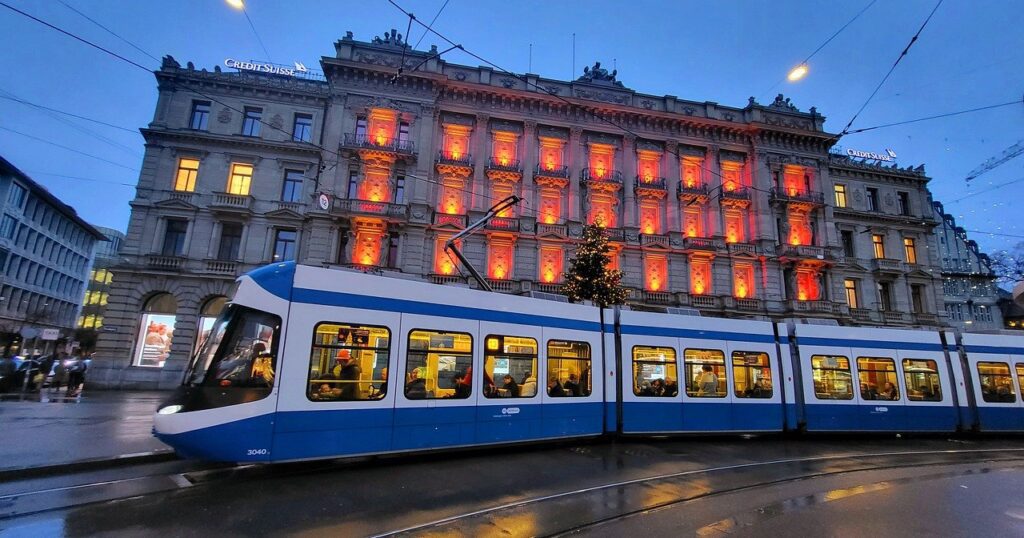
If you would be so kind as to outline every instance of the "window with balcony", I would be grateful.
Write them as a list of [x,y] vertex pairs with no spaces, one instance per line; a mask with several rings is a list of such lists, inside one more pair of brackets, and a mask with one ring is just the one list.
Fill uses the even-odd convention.
[[859,297],[858,288],[858,281],[853,279],[844,279],[844,286],[847,304],[851,308],[859,308],[860,306],[858,298]]
[[683,187],[692,189],[702,187],[703,183],[701,166],[702,160],[698,158],[684,157],[682,163],[682,177]]
[[912,312],[917,313],[925,313],[924,302],[924,286],[919,284],[914,284],[910,286],[911,292]]
[[910,215],[909,193],[900,191],[902,192],[897,192],[897,197],[898,213],[901,215]]
[[877,282],[878,305],[880,310],[885,311],[893,311],[892,288],[892,283],[888,282]]
[[410,124],[406,122],[400,122],[399,125],[398,135],[398,139],[399,145],[403,148],[407,147],[410,140]]
[[867,211],[878,211],[880,207],[878,197],[878,190],[875,188],[866,188],[866,195]]
[[394,196],[394,204],[404,204],[404,193],[406,180],[404,176],[396,176],[396,186]]
[[301,198],[304,175],[302,171],[298,170],[286,170],[283,185],[281,197],[281,201],[286,202],[300,202]]
[[246,136],[257,137],[260,135],[262,112],[262,108],[249,107],[245,107],[244,112],[244,117],[242,131],[242,135]]
[[397,268],[399,261],[399,232],[391,232],[388,236],[387,261],[387,267],[392,268]]
[[293,260],[295,259],[296,250],[297,232],[293,230],[280,229],[275,231],[275,235],[272,258],[272,261],[277,262]]
[[348,184],[347,189],[347,199],[358,199],[358,171],[352,170],[349,174]]
[[199,161],[195,159],[185,158],[179,160],[174,186],[174,191],[185,192],[194,192],[199,165]]
[[367,135],[368,127],[367,119],[362,116],[358,117],[357,116],[355,133],[357,144],[363,141]]
[[875,259],[880,259],[885,258],[884,236],[880,234],[872,234],[872,240],[874,255]]
[[165,256],[183,256],[185,249],[185,244],[188,228],[188,221],[184,219],[167,219],[161,254]]
[[296,113],[294,118],[293,131],[293,141],[300,142],[311,142],[312,134],[312,125],[313,119],[312,115]]
[[740,299],[747,299],[755,297],[754,269],[752,264],[746,263],[739,263],[735,265],[733,278],[734,296]]
[[845,256],[852,258],[856,257],[855,253],[854,232],[849,230],[843,230],[839,233],[841,234],[841,239]]
[[913,238],[905,237],[903,241],[905,252],[905,259],[908,264],[917,264],[916,249],[915,241]]
[[226,223],[221,224],[221,236],[218,251],[217,259],[220,261],[236,261],[239,254],[243,231],[243,226],[239,223]]
[[200,130],[205,131],[208,127],[208,121],[211,103],[207,101],[193,101],[192,106],[189,127],[194,130]]
[[835,207],[839,208],[843,208],[847,207],[847,201],[846,186],[841,184],[835,184],[834,188],[835,194]]
[[253,173],[253,167],[251,164],[239,163],[232,163],[231,168],[231,172],[227,188],[227,193],[232,194],[245,196],[249,195]]

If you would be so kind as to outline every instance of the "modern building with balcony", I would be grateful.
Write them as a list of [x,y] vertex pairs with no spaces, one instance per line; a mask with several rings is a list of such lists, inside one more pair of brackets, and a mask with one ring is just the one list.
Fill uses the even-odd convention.
[[8,161],[0,157],[0,259],[0,332],[4,340],[4,352],[15,354],[50,353],[56,339],[46,336],[70,337],[81,306],[96,244],[106,239],[103,234],[80,218],[74,209],[63,202]]
[[[145,128],[146,158],[105,325],[91,380],[109,386],[171,386],[179,382],[186,362],[224,299],[236,274],[277,259],[399,273],[445,285],[468,285],[459,266],[442,248],[446,241],[510,195],[523,198],[462,243],[462,251],[497,291],[505,293],[557,293],[584,224],[597,223],[605,228],[613,244],[612,266],[622,270],[633,308],[691,307],[705,315],[761,318],[824,317],[845,324],[939,324],[930,256],[908,264],[847,256],[835,222],[834,175],[852,196],[870,182],[906,181],[915,204],[928,204],[924,173],[836,160],[828,154],[835,137],[824,130],[825,118],[813,108],[803,112],[781,95],[765,105],[752,98],[740,108],[639,93],[596,65],[572,82],[447,63],[436,52],[411,50],[395,32],[369,42],[357,41],[350,33],[335,43],[335,54],[321,58],[322,79],[200,69],[166,58],[156,75],[160,89],[153,121]],[[844,220],[852,227],[869,225],[896,242],[906,228],[930,235],[928,219],[881,218],[890,208],[879,206]],[[882,306],[873,294],[878,279],[890,285],[891,300]],[[913,309],[910,286],[920,284],[920,312]],[[853,297],[843,287],[848,277],[863,281]]]
[[977,332],[1004,329],[1003,311],[999,304],[999,290],[996,282],[997,278],[991,267],[988,255],[980,251],[976,242],[969,239],[966,230],[957,224],[955,218],[946,212],[941,202],[933,202],[934,217],[941,223],[934,228],[943,282],[943,303],[946,316],[950,325],[965,331]]

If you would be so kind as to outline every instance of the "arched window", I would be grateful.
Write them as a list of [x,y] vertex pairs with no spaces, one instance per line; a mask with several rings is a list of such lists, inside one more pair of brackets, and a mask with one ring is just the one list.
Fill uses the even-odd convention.
[[226,296],[215,296],[210,298],[205,302],[200,310],[197,325],[197,330],[193,348],[193,353],[199,349],[209,335],[215,321],[225,307],[227,300]]
[[144,305],[142,315],[134,357],[133,365],[144,367],[162,367],[170,353],[178,306],[175,297],[168,293],[158,293],[150,298]]

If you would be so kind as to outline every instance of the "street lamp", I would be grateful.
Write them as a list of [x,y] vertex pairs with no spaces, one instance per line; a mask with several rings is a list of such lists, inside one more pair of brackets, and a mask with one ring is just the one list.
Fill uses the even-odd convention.
[[226,0],[227,4],[233,8],[241,10],[244,10],[244,0]]
[[787,79],[791,82],[795,82],[800,80],[805,77],[809,70],[807,63],[802,63],[791,70],[787,76]]

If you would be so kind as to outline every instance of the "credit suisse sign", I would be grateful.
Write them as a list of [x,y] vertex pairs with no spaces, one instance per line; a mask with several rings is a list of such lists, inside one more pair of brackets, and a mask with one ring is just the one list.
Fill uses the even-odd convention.
[[224,62],[225,67],[241,70],[278,75],[291,76],[295,76],[298,74],[308,73],[308,69],[300,62],[294,62],[294,68],[285,67],[268,63],[260,63],[248,61],[241,61],[230,58],[226,58]]
[[890,149],[886,149],[885,153],[881,154],[872,152],[868,152],[854,149],[847,149],[846,152],[849,157],[860,158],[871,160],[890,162],[894,161],[896,157],[896,153]]

